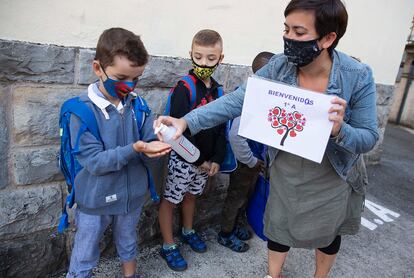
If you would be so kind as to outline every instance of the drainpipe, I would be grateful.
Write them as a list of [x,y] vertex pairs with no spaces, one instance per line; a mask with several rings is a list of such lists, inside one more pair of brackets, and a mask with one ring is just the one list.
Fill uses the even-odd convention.
[[411,65],[410,69],[407,75],[407,80],[406,85],[404,89],[403,97],[400,105],[396,121],[396,124],[399,125],[401,120],[401,119],[405,104],[408,94],[410,87],[411,87],[412,81],[414,78],[414,65],[413,67],[414,60]]

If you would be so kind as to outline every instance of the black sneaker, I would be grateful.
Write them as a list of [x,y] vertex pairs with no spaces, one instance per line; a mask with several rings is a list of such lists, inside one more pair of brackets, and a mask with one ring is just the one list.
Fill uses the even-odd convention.
[[244,241],[248,240],[252,238],[252,234],[248,229],[246,226],[243,226],[237,225],[235,229],[234,228],[234,233],[239,239]]
[[222,245],[229,248],[233,251],[238,252],[240,253],[245,252],[249,249],[249,245],[238,238],[234,232],[233,231],[229,237],[223,237],[220,232],[218,235],[217,241]]

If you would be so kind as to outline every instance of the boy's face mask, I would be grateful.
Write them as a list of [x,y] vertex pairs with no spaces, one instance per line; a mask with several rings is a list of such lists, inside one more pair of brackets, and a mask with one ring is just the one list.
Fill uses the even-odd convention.
[[219,60],[215,65],[211,66],[202,66],[198,65],[192,58],[193,69],[194,69],[193,71],[196,76],[201,79],[204,80],[210,77],[214,72],[218,66],[219,64]]
[[311,40],[307,41],[302,41],[294,40],[283,37],[284,43],[284,54],[288,57],[288,61],[299,67],[305,66],[311,63],[315,59],[319,56],[322,51],[319,47],[317,43],[318,39]]
[[106,73],[102,66],[101,67],[107,78],[105,81],[102,81],[105,89],[112,97],[118,98],[122,101],[128,94],[134,90],[138,81],[139,80],[131,81],[122,81],[111,79]]

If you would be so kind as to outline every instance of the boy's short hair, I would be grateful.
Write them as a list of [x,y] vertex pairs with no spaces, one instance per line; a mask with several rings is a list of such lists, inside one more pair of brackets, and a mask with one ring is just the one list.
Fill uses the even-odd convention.
[[253,73],[255,73],[269,62],[269,61],[275,54],[270,52],[264,51],[265,52],[260,52],[254,59],[252,63],[252,69]]
[[99,60],[100,63],[103,68],[113,65],[114,57],[118,55],[126,57],[129,60],[136,66],[141,66],[145,65],[148,61],[148,54],[140,37],[136,35],[132,32],[121,28],[111,28],[104,31],[99,38],[97,45],[96,50],[95,60]]
[[213,30],[207,29],[203,29],[205,30],[201,30],[195,34],[194,38],[193,36],[192,46],[195,44],[202,46],[215,46],[218,42],[222,48],[223,46],[223,42],[221,37],[219,33]]
[[319,36],[322,37],[332,32],[336,32],[337,37],[328,50],[331,52],[336,46],[346,31],[348,19],[348,15],[345,7],[341,0],[291,0],[287,6],[284,12],[285,17],[295,10],[305,10],[314,11],[315,17],[315,28]]

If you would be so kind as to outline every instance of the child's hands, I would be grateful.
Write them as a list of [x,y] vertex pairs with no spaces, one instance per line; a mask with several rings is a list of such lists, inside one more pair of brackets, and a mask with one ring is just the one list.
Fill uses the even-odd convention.
[[159,157],[167,154],[171,151],[171,147],[170,145],[163,142],[158,141],[154,141],[147,143],[142,141],[138,141],[133,144],[133,147],[136,152],[140,152],[151,158]]
[[265,169],[265,166],[264,161],[263,161],[259,159],[258,158],[256,164],[253,168],[257,170],[258,172],[262,172],[263,173]]
[[208,174],[210,175],[208,176],[214,176],[220,169],[220,165],[218,163],[214,162],[213,163],[212,161],[210,170]]
[[208,173],[209,173],[209,172],[211,168],[211,163],[208,161],[204,161],[203,164],[202,164],[199,166],[201,169],[202,170]]

